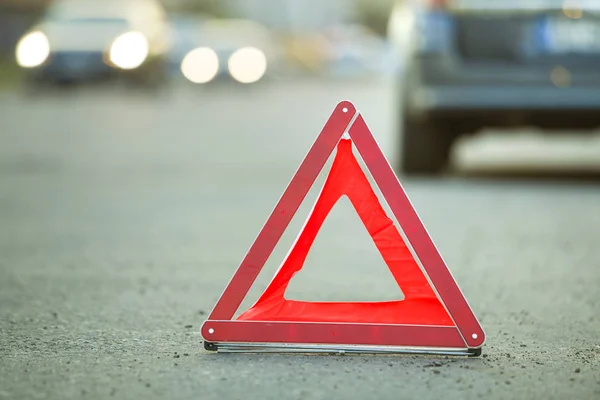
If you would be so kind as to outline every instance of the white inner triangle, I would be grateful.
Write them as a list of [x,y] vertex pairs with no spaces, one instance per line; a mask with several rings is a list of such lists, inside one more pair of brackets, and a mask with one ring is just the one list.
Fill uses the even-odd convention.
[[325,220],[312,246],[302,269],[291,279],[285,294],[285,299],[304,301],[337,301],[342,302],[403,300],[404,296],[363,223],[349,200],[346,196],[342,196]]

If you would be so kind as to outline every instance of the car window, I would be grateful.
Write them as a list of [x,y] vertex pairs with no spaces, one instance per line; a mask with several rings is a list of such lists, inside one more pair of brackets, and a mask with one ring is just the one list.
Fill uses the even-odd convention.
[[51,15],[46,19],[50,22],[64,24],[101,24],[120,25],[124,26],[128,24],[128,20],[121,18],[114,18],[92,17],[94,16],[86,17],[75,17],[59,15]]
[[47,10],[45,17],[50,20],[59,21],[81,21],[86,20],[89,22],[109,22],[126,21],[128,18],[128,9],[126,5],[128,2],[124,0],[120,2],[110,0],[100,1],[80,0],[76,1],[70,0],[64,0],[53,3]]

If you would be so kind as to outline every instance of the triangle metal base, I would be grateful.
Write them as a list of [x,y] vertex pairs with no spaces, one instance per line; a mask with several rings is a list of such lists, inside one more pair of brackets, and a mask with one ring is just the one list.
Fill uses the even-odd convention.
[[482,348],[466,348],[462,349],[452,348],[399,347],[393,346],[339,345],[311,344],[257,343],[205,342],[203,347],[209,351],[214,351],[220,353],[307,353],[336,354],[340,355],[347,354],[401,354],[424,355],[443,355],[452,356],[475,357],[481,356]]

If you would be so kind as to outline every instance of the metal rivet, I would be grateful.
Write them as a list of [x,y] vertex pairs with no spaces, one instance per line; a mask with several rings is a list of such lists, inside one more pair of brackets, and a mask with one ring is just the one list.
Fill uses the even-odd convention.
[[212,328],[211,327],[208,331],[209,334],[213,334],[214,333],[214,329]]
[[473,333],[472,336],[473,339],[477,339],[478,337],[479,336],[475,333]]
[[348,111],[348,108],[344,108],[341,110],[345,113],[349,112]]

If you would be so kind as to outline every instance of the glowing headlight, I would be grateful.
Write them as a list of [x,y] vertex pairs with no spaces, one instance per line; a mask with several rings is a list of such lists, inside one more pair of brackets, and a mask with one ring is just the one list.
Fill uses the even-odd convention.
[[149,51],[149,46],[146,38],[142,33],[136,32],[128,32],[118,37],[113,43],[110,50],[110,61],[118,67],[126,70],[138,68],[147,58]]
[[27,68],[31,68],[36,67],[44,63],[50,54],[50,47],[48,39],[42,32],[37,31],[25,35],[19,42],[16,49],[16,60],[20,67]]
[[267,60],[265,55],[261,50],[251,47],[247,47],[238,50],[229,58],[228,63],[229,72],[233,78],[242,83],[252,83],[261,79],[265,73],[267,68]]
[[203,47],[204,48],[197,48],[189,52],[184,58],[181,64],[181,70],[184,76],[193,83],[206,83],[212,80],[217,74],[219,70],[219,59],[216,53],[212,49]]

